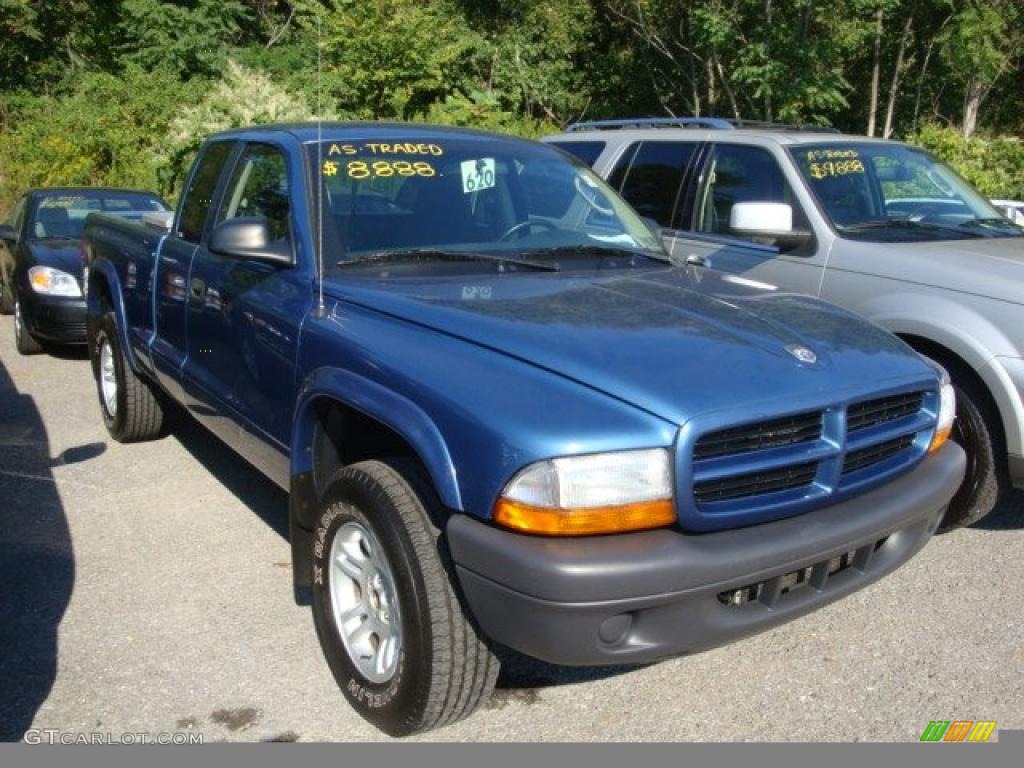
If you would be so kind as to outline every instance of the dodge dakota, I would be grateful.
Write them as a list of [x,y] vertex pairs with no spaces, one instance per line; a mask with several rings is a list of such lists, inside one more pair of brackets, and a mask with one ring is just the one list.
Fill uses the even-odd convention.
[[929,541],[964,473],[964,453],[948,439],[956,401],[944,371],[877,326],[817,299],[761,289],[749,281],[674,264],[646,223],[593,172],[547,145],[485,133],[408,124],[344,123],[258,127],[213,135],[203,144],[168,229],[93,213],[83,238],[89,347],[102,417],[113,439],[128,442],[161,436],[171,402],[179,405],[287,491],[296,595],[308,595],[322,650],[345,697],[362,716],[389,734],[405,735],[452,723],[485,702],[495,683],[502,646],[565,666],[645,663],[721,645],[808,613],[892,572]]

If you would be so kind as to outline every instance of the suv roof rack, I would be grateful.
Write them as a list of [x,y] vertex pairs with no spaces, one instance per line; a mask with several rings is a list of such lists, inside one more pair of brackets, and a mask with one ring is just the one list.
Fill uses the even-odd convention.
[[642,128],[685,128],[723,130],[748,129],[827,132],[838,133],[838,129],[816,125],[803,125],[751,120],[713,117],[703,117],[628,118],[579,122],[571,124],[564,129],[567,134],[592,130]]

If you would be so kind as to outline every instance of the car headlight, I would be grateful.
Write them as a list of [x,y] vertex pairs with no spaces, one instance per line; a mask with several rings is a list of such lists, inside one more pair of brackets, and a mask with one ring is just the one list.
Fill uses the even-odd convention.
[[671,462],[668,450],[659,448],[550,459],[530,465],[518,473],[507,485],[495,506],[494,521],[505,527],[529,533],[553,536],[578,536],[641,530],[672,525],[676,520],[673,500]]
[[72,275],[54,268],[42,266],[33,266],[28,271],[30,285],[35,292],[46,295],[70,297],[81,297],[81,291],[78,283]]
[[954,389],[947,372],[942,368],[942,376],[940,388],[940,396],[936,431],[929,448],[929,452],[938,451],[946,442],[950,436],[956,413],[956,399]]

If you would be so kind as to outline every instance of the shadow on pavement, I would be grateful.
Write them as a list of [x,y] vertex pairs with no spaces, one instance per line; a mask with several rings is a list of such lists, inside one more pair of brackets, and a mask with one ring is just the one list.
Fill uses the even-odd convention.
[[1015,530],[1024,528],[1024,491],[1016,490],[1008,494],[1002,500],[995,510],[972,527],[983,530]]
[[287,541],[289,537],[288,518],[288,494],[245,460],[230,447],[188,415],[180,412],[175,412],[171,435],[223,485],[279,535]]
[[101,443],[70,448],[52,460],[45,427],[32,397],[18,391],[0,360],[0,558],[0,737],[0,741],[20,741],[53,687],[57,671],[58,629],[74,588],[75,562],[66,515],[51,472],[51,467],[91,459],[106,450]]

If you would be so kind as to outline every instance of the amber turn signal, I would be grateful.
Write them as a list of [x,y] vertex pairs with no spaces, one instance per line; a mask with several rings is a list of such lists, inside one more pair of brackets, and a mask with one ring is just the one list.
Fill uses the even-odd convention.
[[502,498],[496,503],[493,520],[504,527],[521,532],[549,536],[581,536],[628,532],[669,526],[675,523],[676,517],[672,503],[669,499],[595,508],[557,508],[537,507]]
[[933,453],[937,451],[946,443],[950,436],[952,430],[948,429],[942,429],[937,431],[929,447],[929,453]]

